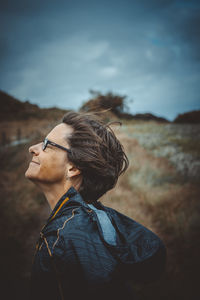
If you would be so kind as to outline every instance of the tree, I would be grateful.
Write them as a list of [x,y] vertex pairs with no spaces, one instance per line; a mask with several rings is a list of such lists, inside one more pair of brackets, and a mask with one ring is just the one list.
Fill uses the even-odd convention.
[[79,111],[83,111],[88,112],[93,111],[108,110],[112,112],[116,115],[120,117],[124,112],[124,110],[128,110],[128,107],[126,101],[127,96],[123,96],[115,94],[111,92],[109,92],[104,95],[98,91],[90,90],[90,94],[94,97],[93,98],[89,100],[82,105]]

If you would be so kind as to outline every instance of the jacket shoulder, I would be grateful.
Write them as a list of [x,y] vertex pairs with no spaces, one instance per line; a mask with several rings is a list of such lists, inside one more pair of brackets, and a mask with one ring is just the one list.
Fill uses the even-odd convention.
[[98,230],[97,225],[93,216],[93,215],[86,211],[82,207],[78,207],[71,210],[66,214],[61,216],[57,221],[56,227],[57,229],[57,241],[55,242],[55,246],[63,248],[68,250],[72,247],[76,247],[80,248],[80,244],[82,244],[82,247],[88,248],[87,244],[88,245],[95,243],[101,243],[100,238],[98,234]]
[[115,210],[106,206],[105,208],[110,214],[112,218],[120,236],[122,243],[127,245],[127,251],[123,252],[121,256],[121,266],[127,277],[131,277],[138,281],[152,281],[158,278],[163,272],[165,268],[166,262],[166,248],[163,242],[159,236],[155,233],[143,225]]

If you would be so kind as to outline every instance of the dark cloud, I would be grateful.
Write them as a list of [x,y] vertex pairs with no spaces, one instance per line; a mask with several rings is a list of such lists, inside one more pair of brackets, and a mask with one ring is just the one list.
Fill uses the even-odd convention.
[[26,13],[27,14],[32,14],[36,13],[41,10],[44,10],[45,8],[45,1],[41,1],[17,0],[19,1],[11,0],[5,0],[3,1],[1,0],[0,3],[1,12],[13,14],[13,15],[15,14],[22,15]]
[[192,48],[193,56],[194,59],[200,60],[200,7],[199,9],[194,11],[188,16],[185,19],[179,27],[179,32],[183,40],[188,46]]
[[[190,50],[194,60],[199,60],[200,46],[200,38],[199,40],[200,32],[200,2],[196,1],[175,1],[171,7],[164,14],[165,26],[166,30],[166,34],[172,38],[174,42],[178,43],[181,47]],[[187,50],[186,52],[186,56],[188,54]]]
[[171,118],[182,109],[199,107],[199,57],[200,6],[198,1],[154,0],[95,1],[91,0],[80,1],[43,1],[39,0],[31,1],[25,0],[13,1],[1,1],[0,20],[1,24],[0,43],[0,51],[1,71],[0,76],[1,88],[22,99],[28,98],[44,106],[55,105],[76,107],[89,97],[88,90],[92,88],[104,91],[112,90],[133,97],[135,101],[132,108],[141,111],[151,110],[160,114],[164,113]]

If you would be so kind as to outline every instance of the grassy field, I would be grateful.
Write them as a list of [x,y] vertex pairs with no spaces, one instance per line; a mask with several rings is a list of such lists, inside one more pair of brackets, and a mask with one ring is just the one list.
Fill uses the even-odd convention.
[[[101,200],[103,204],[112,207],[136,220],[158,234],[163,240],[166,245],[168,255],[166,272],[161,279],[153,284],[143,285],[136,285],[131,282],[140,300],[153,299],[173,300],[182,299],[198,299],[198,280],[200,241],[199,237],[200,223],[200,143],[200,125],[159,124],[154,122],[144,122],[124,121],[123,126],[114,128],[117,135],[123,144],[130,161],[130,166],[126,173],[122,175],[115,188],[104,195]],[[42,226],[49,214],[50,210],[43,196],[35,186],[24,178],[24,173],[30,159],[28,152],[29,145],[42,139],[45,135],[56,122],[52,121],[51,127],[47,121],[36,121],[27,124],[27,128],[23,133],[24,124],[15,122],[9,129],[14,134],[18,126],[22,127],[22,136],[30,139],[30,143],[11,147],[1,147],[0,155],[1,166],[0,170],[1,182],[1,207],[0,211],[1,229],[1,245],[0,253],[2,270],[1,275],[1,281],[8,294],[7,299],[13,299],[13,295],[19,295],[17,299],[27,299],[27,294],[32,260],[36,240]],[[4,124],[5,130],[8,125]],[[12,286],[12,290],[7,287]]]
[[[168,254],[166,274],[160,280],[154,284],[143,286],[136,286],[139,299],[197,299],[198,291],[199,250],[200,250],[199,232],[200,228],[200,155],[200,125],[158,124],[154,122],[129,122],[123,126],[118,135],[122,141],[127,152],[131,163],[127,173],[119,180],[118,189],[111,191],[105,196],[104,203],[108,203],[114,208],[128,215],[149,228],[159,235],[163,240],[166,245]],[[184,141],[189,140],[189,145]],[[195,298],[190,298],[192,294]]]

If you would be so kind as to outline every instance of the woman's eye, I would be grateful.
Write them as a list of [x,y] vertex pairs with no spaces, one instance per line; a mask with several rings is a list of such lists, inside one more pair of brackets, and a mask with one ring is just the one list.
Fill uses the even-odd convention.
[[54,149],[53,148],[52,146],[48,144],[46,147],[46,148],[50,149]]

